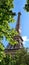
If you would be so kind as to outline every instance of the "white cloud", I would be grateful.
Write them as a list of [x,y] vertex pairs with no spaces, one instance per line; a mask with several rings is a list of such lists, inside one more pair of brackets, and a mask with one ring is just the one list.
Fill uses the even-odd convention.
[[22,39],[23,37],[23,44],[26,44],[24,43],[29,42],[29,40],[27,36],[23,36]]

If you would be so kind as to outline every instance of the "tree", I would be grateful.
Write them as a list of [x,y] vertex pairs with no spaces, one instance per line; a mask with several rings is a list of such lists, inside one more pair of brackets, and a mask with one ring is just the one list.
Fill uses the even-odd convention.
[[16,64],[14,65],[29,65],[29,51],[28,53],[27,49],[23,48],[19,50],[16,54],[14,58],[16,62]]
[[1,61],[5,55],[4,50],[5,49],[3,44],[1,42],[0,45],[0,63]]
[[27,0],[27,4],[26,2],[24,9],[28,12],[29,12],[29,0]]
[[[14,36],[14,34],[15,36],[17,32],[17,31],[14,30],[16,29],[10,29],[10,25],[9,27],[10,22],[14,22],[14,16],[16,15],[15,12],[12,11],[13,7],[14,9],[13,0],[0,0],[0,62],[2,59],[4,55],[5,57],[4,48],[4,47],[2,43],[1,42],[4,36],[5,36],[6,40],[8,40],[10,44],[11,42],[12,45],[16,44],[16,40],[15,42],[13,38]],[[15,33],[15,32],[16,32],[16,33]]]
[[[16,44],[16,40],[15,42],[13,38],[15,36],[13,35],[17,35],[16,34],[17,32],[15,31],[17,30],[12,29],[14,30],[11,30],[9,24],[11,23],[9,22],[14,22],[14,16],[16,15],[12,10],[14,6],[13,4],[13,0],[0,0],[0,42],[2,40],[5,35],[6,39],[10,42],[8,43],[15,44]],[[16,32],[16,33],[13,33],[15,32]]]
[[6,54],[4,58],[3,56],[2,62],[1,60],[0,65],[29,65],[29,52],[24,48],[23,48],[18,51],[17,52],[13,57],[9,54]]
[[14,61],[11,55],[9,54],[4,57],[3,58],[1,62],[0,63],[2,65],[15,65],[15,61],[16,63],[15,59]]

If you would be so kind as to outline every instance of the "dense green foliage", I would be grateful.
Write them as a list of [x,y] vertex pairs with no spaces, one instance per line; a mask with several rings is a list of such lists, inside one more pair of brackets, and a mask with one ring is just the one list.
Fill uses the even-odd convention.
[[27,0],[27,1],[24,8],[28,13],[29,11],[29,0]]
[[[10,29],[9,23],[10,25],[10,21],[11,23],[14,22],[14,16],[16,15],[12,10],[14,6],[13,4],[13,0],[0,0],[0,43],[1,41],[5,35],[6,39],[7,41],[8,39],[9,43],[13,44],[11,43],[16,44],[16,41],[13,40],[14,35],[18,34],[17,33],[17,31],[13,29],[14,30]],[[15,33],[14,34],[14,32],[15,32]]]
[[11,9],[13,5],[12,2],[14,1],[10,0],[0,0],[0,38],[2,38],[5,34],[5,37],[8,33],[9,27],[8,22],[9,24],[11,17],[12,19],[12,11],[10,14],[10,9]]
[[0,65],[29,65],[29,52],[26,52],[28,51],[24,49],[20,49],[19,52],[16,53],[15,56],[12,57],[11,55],[7,54],[6,54],[4,58],[3,56],[2,62],[1,60]]
[[13,39],[16,34],[18,34],[16,30],[15,29],[11,29],[9,25],[10,23],[11,21],[11,23],[14,22],[14,16],[16,15],[12,10],[14,6],[13,4],[13,0],[0,0],[0,62],[3,57],[5,53],[4,52],[4,47],[1,43],[2,39],[5,37],[7,41],[8,39],[9,43],[13,45],[16,44],[17,41]]
[[2,43],[0,43],[0,62],[2,60],[5,54],[4,53],[4,49],[5,49]]

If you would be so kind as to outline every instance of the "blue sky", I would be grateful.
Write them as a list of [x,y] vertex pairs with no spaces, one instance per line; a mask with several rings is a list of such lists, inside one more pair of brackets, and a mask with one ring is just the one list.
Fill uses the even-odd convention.
[[[23,44],[24,44],[25,47],[29,47],[29,13],[28,13],[23,9],[26,2],[26,0],[14,0],[14,7],[13,11],[17,12],[15,13],[21,12],[22,16],[21,14],[21,21],[20,19],[21,25],[22,30],[20,31],[22,31],[21,34],[24,40]],[[16,22],[15,22],[12,24],[10,24],[12,28],[14,27],[15,29],[15,27],[17,20],[17,15],[15,18]],[[4,43],[6,43],[4,45],[6,46],[8,42],[6,40],[5,42],[5,38],[3,42]],[[14,24],[15,24],[15,25],[14,25]]]

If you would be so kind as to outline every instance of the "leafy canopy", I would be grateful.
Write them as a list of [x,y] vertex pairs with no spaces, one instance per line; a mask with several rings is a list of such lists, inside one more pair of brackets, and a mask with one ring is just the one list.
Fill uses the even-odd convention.
[[27,0],[24,8],[28,13],[29,11],[29,0]]
[[16,51],[18,52],[12,57],[10,54],[6,54],[4,58],[3,56],[2,62],[1,60],[0,65],[29,65],[29,53],[26,49],[25,51],[25,48],[23,48],[18,51],[20,52]]
[[[14,6],[13,4],[13,0],[0,0],[0,42],[3,39],[4,35],[9,42],[10,43],[12,44],[13,43],[13,44],[16,44],[16,41],[13,40],[12,38],[13,38],[13,36],[18,33],[14,29],[12,30],[10,29],[10,26],[9,26],[10,22],[14,22],[14,16],[17,15],[12,10]],[[15,32],[15,33],[14,33]],[[14,35],[13,34],[14,34]]]
[[13,38],[17,33],[17,31],[13,29],[14,30],[10,29],[9,23],[10,25],[10,21],[11,23],[14,22],[14,16],[16,15],[12,10],[14,6],[13,4],[13,0],[0,0],[0,62],[3,57],[5,53],[3,52],[4,50],[4,48],[1,42],[1,41],[4,37],[4,35],[7,41],[8,39],[9,43],[13,44],[12,45],[16,44],[16,42]]
[[0,62],[3,58],[5,54],[4,51],[4,49],[5,49],[2,43],[0,43]]

